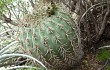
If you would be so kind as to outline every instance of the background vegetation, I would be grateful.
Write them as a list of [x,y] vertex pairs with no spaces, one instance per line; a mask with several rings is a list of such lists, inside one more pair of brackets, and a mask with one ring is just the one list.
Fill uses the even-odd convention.
[[[109,62],[110,56],[110,25],[110,1],[108,0],[0,0],[0,70],[4,69],[5,70],[14,70],[12,69],[21,70],[72,70],[110,70],[110,60]],[[42,23],[47,23],[45,24]]]

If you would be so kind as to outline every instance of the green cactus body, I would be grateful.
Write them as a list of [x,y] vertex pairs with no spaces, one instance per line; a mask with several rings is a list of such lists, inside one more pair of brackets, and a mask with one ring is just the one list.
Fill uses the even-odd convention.
[[[55,14],[50,16],[50,17],[46,15],[43,15],[41,16],[42,13],[41,14],[37,14],[37,17],[35,17],[36,21],[37,22],[34,22],[31,26],[27,27],[21,27],[20,33],[19,37],[23,47],[30,52],[31,55],[37,58],[43,62],[45,63],[43,64],[48,64],[48,66],[55,68],[59,70],[66,70],[66,68],[71,67],[77,63],[77,60],[80,59],[79,55],[83,53],[82,52],[77,50],[80,50],[77,45],[77,38],[74,27],[75,27],[75,25],[73,21],[71,20],[70,16],[65,13],[62,9],[63,8],[58,8],[55,12]],[[46,11],[42,12],[44,13],[46,13]]]

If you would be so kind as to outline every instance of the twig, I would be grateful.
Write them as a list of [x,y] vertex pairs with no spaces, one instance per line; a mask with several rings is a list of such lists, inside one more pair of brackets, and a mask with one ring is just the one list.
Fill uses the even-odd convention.
[[0,50],[0,54],[1,54],[5,53],[3,52],[10,48],[11,45],[18,43],[18,41],[15,41],[11,43],[2,49]]
[[0,60],[5,58],[12,57],[25,57],[33,60],[37,62],[47,70],[46,66],[41,62],[37,59],[31,56],[23,54],[18,54],[12,53],[14,54],[4,54],[0,56]]
[[108,8],[106,13],[104,17],[104,20],[103,20],[101,28],[96,38],[96,42],[99,40],[103,33],[105,29],[108,17],[109,14],[110,16],[110,10],[109,3],[108,1],[107,6]]
[[0,36],[5,33],[13,30],[11,29],[7,30],[2,32],[0,32]]
[[37,70],[37,67],[27,66],[15,66],[13,67],[9,67],[5,69],[9,70],[18,69],[25,68],[32,69],[36,69]]
[[29,0],[29,1],[31,4],[32,8],[35,8],[35,6],[33,2],[33,0]]
[[100,68],[97,70],[104,70],[104,69],[108,63],[109,59],[107,59],[104,65]]
[[[89,11],[93,8],[100,5],[103,3],[97,3],[99,4],[96,4],[90,7],[81,17],[79,21],[79,24],[81,22],[83,18],[88,12]],[[103,4],[107,4],[107,2],[102,2],[104,3]],[[109,2],[110,2],[110,1],[109,0]]]
[[4,13],[3,15],[3,19],[1,19],[5,21],[4,22],[8,23],[15,26],[19,26],[19,24],[18,24],[14,22],[12,22],[14,21],[10,19],[12,18],[8,18]]

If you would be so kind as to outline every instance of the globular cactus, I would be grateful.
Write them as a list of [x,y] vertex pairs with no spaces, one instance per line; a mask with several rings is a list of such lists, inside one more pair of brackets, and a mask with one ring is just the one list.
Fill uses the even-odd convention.
[[28,25],[20,28],[21,29],[19,35],[19,39],[22,45],[29,53],[31,55],[40,60],[45,64],[46,64],[51,68],[53,68],[57,70],[66,70],[68,68],[72,67],[81,59],[82,55],[83,54],[81,50],[78,46],[78,40],[76,34],[75,28],[75,24],[68,13],[61,7],[56,7],[58,8],[54,11],[55,13],[50,16],[49,17],[47,11],[48,7],[46,5],[38,10],[37,11],[33,16],[34,22],[26,22],[27,24]]

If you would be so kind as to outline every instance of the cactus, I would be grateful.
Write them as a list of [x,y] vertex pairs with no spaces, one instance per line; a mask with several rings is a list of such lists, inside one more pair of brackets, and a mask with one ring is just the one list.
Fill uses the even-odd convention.
[[[26,22],[27,26],[21,27],[20,30],[19,36],[19,40],[24,48],[28,51],[29,54],[40,60],[46,65],[51,68],[57,69],[60,70],[66,70],[68,68],[72,67],[74,65],[81,59],[82,55],[81,49],[79,48],[77,43],[78,41],[76,34],[75,27],[75,25],[73,21],[68,13],[69,12],[63,11],[65,10],[61,7],[59,5],[55,11],[54,11],[55,13],[50,15],[49,17],[47,11],[48,7],[46,6],[43,7],[38,9],[36,13],[33,13],[36,15],[31,16],[34,20],[34,22]],[[29,16],[28,17],[29,19]]]

